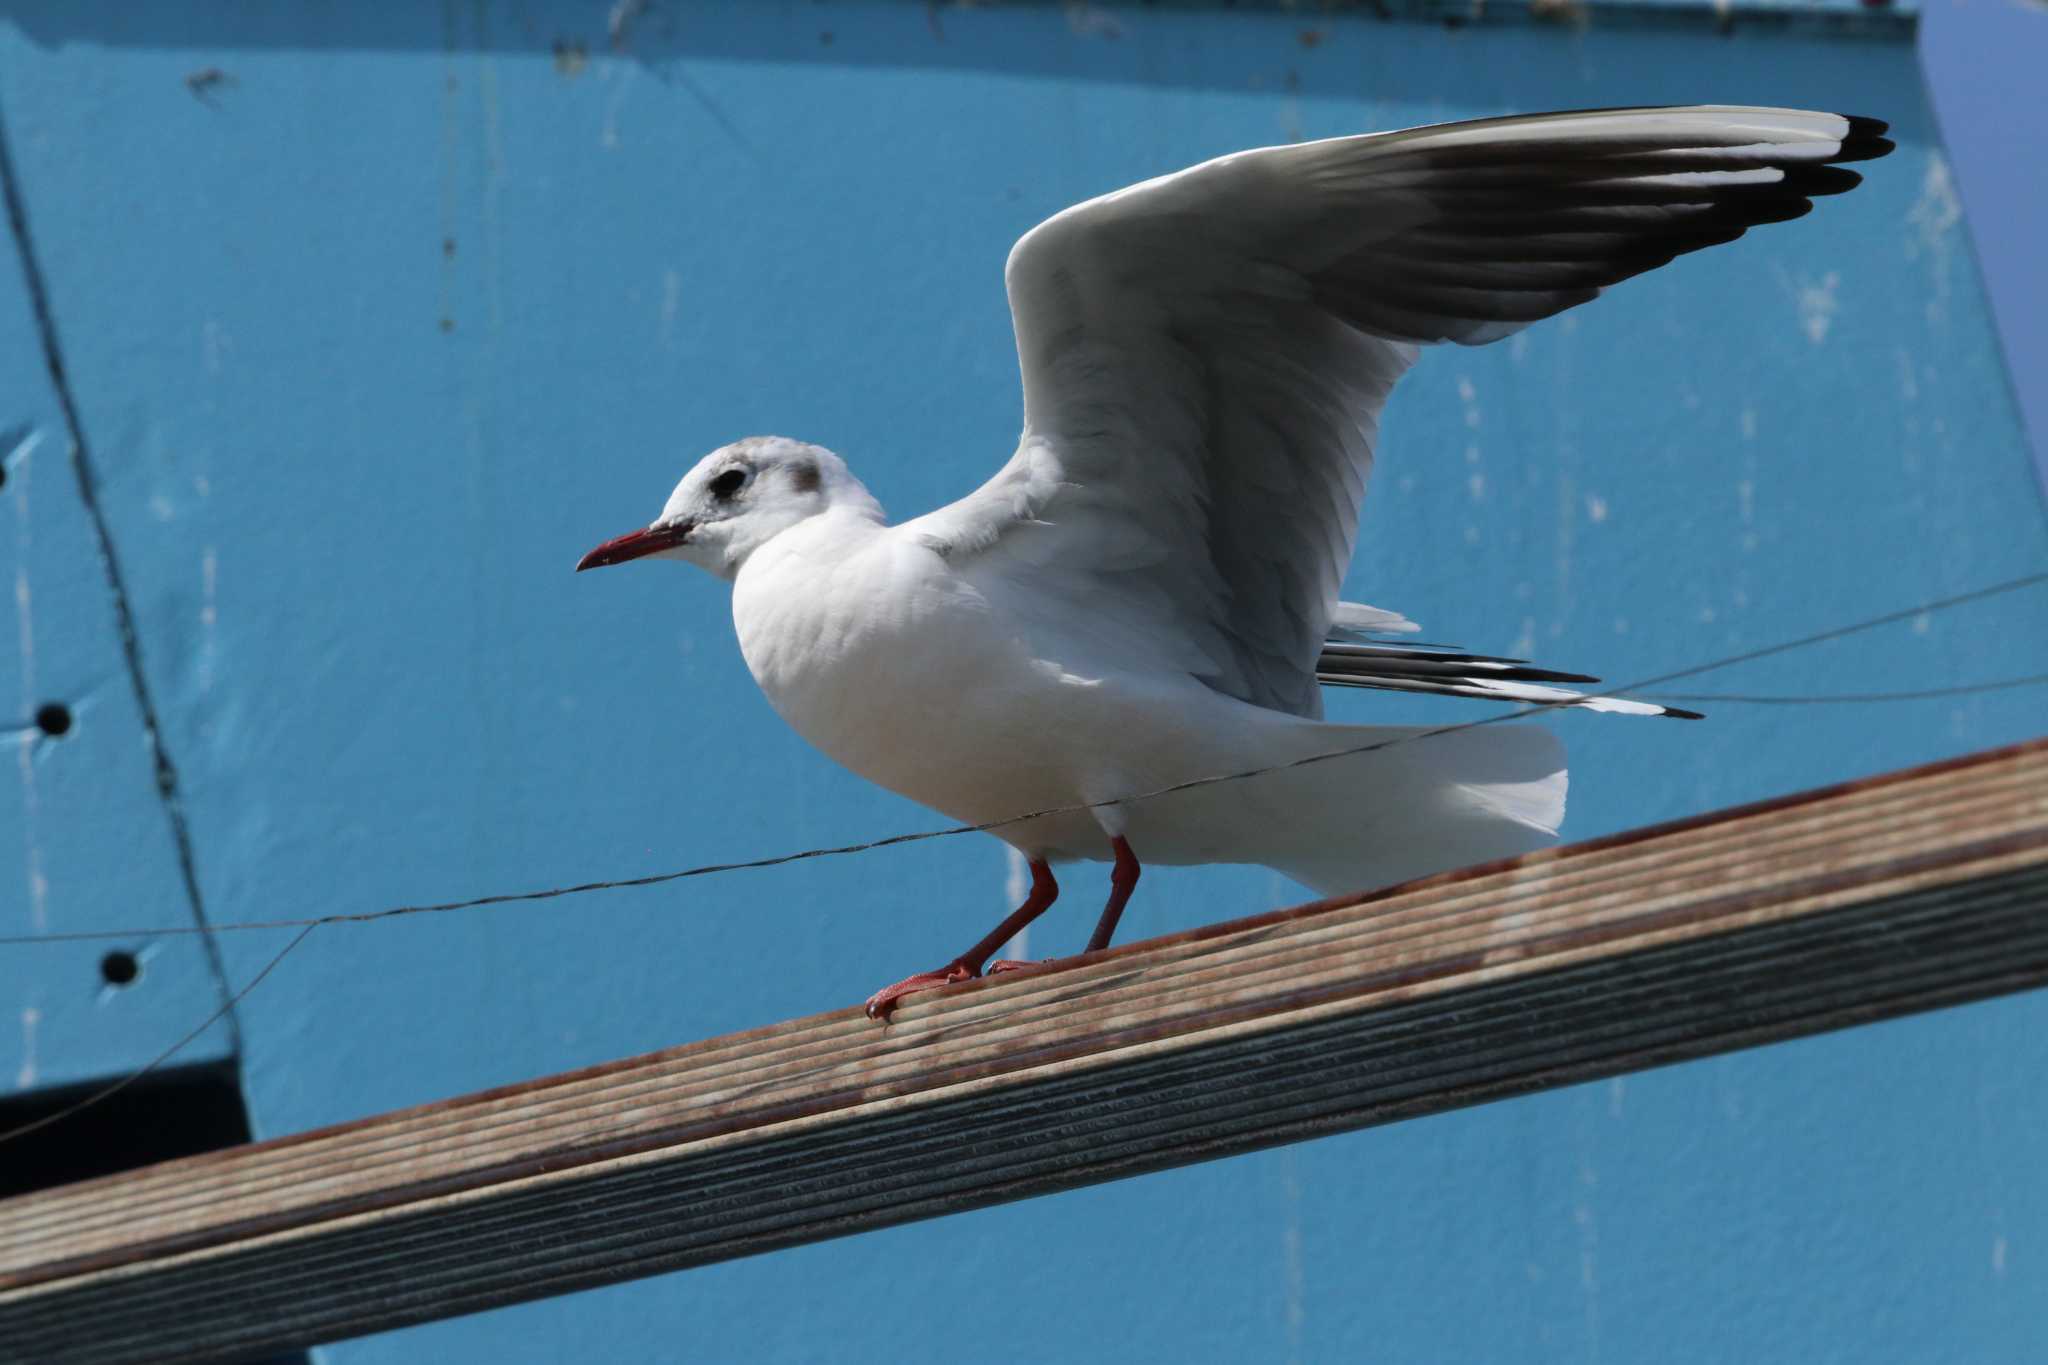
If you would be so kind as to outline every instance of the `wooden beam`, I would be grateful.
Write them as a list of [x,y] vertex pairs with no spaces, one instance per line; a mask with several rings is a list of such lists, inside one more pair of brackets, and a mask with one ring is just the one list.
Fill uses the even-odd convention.
[[1073,965],[915,996],[884,1029],[851,1008],[275,1141],[163,1164],[0,1202],[0,1359],[99,1362],[227,1358],[394,1328],[2041,985],[2048,967],[2048,739],[1351,898],[1333,900],[1111,950]]

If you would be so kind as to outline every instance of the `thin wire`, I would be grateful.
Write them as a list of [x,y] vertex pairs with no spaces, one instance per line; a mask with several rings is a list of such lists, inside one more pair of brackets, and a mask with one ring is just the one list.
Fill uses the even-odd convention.
[[1934,699],[1986,693],[2048,683],[2048,673],[2010,679],[1946,687],[1887,692],[1784,695],[1694,693],[1668,693],[1644,694],[1647,700],[1689,702],[1779,704],[1803,704],[1872,703]]
[[[1119,798],[1049,807],[987,822],[898,834],[873,840],[733,862],[717,863],[624,879],[598,880],[551,888],[316,917],[218,923],[205,926],[178,926],[0,936],[0,946],[311,927],[320,925],[369,923],[399,917],[553,899],[598,891],[644,887],[729,872],[765,869],[813,859],[857,854],[916,842],[992,831],[1028,821],[1141,802],[1176,793],[1381,750],[1561,709],[1572,703],[1538,703],[1499,714],[1300,758],[1286,763],[1191,779]],[[2048,583],[2047,570],[1811,634],[1584,695],[1581,701],[1612,697],[1851,636],[1891,624]]]
[[0,1133],[0,1145],[17,1140],[66,1120],[84,1110],[97,1105],[148,1075],[227,1015],[318,927],[318,922],[308,923],[239,990],[227,999],[203,1022],[159,1053],[142,1067],[52,1113]]
[[[648,886],[722,872],[773,867],[808,859],[859,853],[913,842],[989,831],[1036,819],[1140,802],[1187,790],[1264,775],[1486,726],[1557,708],[1557,704],[1539,704],[1468,722],[1418,731],[1390,739],[1309,756],[1286,763],[1184,781],[1122,798],[1046,808],[995,821],[896,835],[856,844],[811,849],[767,858],[702,866],[636,878],[587,882],[571,886],[366,912],[296,919],[143,930],[4,937],[0,945],[233,930],[296,928],[300,930],[257,974],[204,1021],[141,1068],[53,1114],[0,1133],[0,1146],[72,1117],[147,1076],[236,1006],[318,927],[326,924],[371,922],[403,915],[441,912],[555,898],[592,891]],[[2048,582],[2048,572],[2041,572],[1620,686],[1585,695],[1585,699],[1608,697],[1835,640],[1890,624]]]

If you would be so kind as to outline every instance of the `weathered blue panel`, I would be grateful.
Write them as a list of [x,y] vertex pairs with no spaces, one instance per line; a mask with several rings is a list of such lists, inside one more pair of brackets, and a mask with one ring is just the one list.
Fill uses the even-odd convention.
[[[838,448],[899,514],[966,492],[1008,453],[1019,410],[999,264],[1020,231],[1074,200],[1240,146],[1504,111],[1697,99],[1835,107],[1893,119],[1901,147],[1855,196],[1640,280],[1507,346],[1430,355],[1396,397],[1349,593],[1416,616],[1432,636],[1624,679],[1663,672],[2043,567],[2048,533],[1903,22],[1820,5],[1802,25],[1737,11],[1729,39],[1703,22],[1559,9],[1560,23],[1431,24],[1207,9],[937,8],[897,3],[647,6],[614,43],[594,2],[231,11],[190,2],[131,8],[31,3],[0,25],[0,95],[139,618],[210,912],[227,921],[350,911],[780,852],[941,823],[831,767],[783,730],[745,676],[715,583],[658,567],[573,579],[580,551],[647,518],[698,454],[736,435],[777,430]],[[1926,1359],[2020,1357],[2048,1326],[2048,1176],[2033,1150],[2048,1113],[2036,1076],[2048,1002],[2021,998],[336,1347],[333,1360],[805,1359],[927,1349],[977,1358]],[[832,1006],[957,950],[1007,909],[1009,863],[993,841],[951,840],[673,887],[320,932],[242,1007],[247,1085],[259,1131],[284,1132]],[[1717,706],[1703,725],[1571,716],[1574,838],[2016,739],[2041,730],[2038,690],[1879,706]],[[1999,600],[1697,681],[1686,690],[1815,693],[1940,686],[2048,670],[2048,596]],[[1128,920],[1134,936],[1270,907],[1299,893],[1263,871],[1155,872]],[[1093,914],[1084,871],[1034,947],[1077,947]],[[1447,716],[1446,708],[1351,695],[1332,704],[1344,720]],[[261,967],[274,937],[223,939],[235,982]]]
[[[138,703],[124,662],[117,615],[101,546],[82,496],[19,257],[11,240],[0,254],[0,573],[5,579],[0,644],[0,824],[0,936],[191,926],[194,920]],[[220,980],[202,940],[188,935],[0,948],[0,1101],[26,1090],[94,1080],[142,1066],[220,1006]],[[218,1059],[232,1053],[231,1029],[223,1020],[185,1050],[184,1060]],[[102,969],[109,952],[132,958],[132,975],[120,957]]]

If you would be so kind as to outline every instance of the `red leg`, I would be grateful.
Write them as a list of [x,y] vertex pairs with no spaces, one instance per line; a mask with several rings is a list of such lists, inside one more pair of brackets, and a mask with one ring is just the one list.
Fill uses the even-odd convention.
[[[1121,915],[1137,884],[1142,869],[1128,842],[1119,836],[1111,839],[1116,858],[1111,875],[1111,892],[1097,925],[1084,952],[1093,952],[1108,946],[1118,925]],[[1024,969],[1046,963],[1005,961],[990,964],[987,969],[990,974]],[[1063,959],[1047,959],[1047,963]]]
[[984,964],[997,949],[1045,911],[1057,898],[1058,888],[1048,862],[1039,859],[1031,861],[1032,887],[1024,902],[987,935],[964,953],[937,971],[919,973],[877,991],[866,1001],[866,1013],[872,1018],[884,1020],[900,998],[917,991],[974,978],[979,975]]
[[1095,952],[1109,945],[1124,909],[1139,880],[1141,866],[1127,841],[1121,835],[1111,838],[1116,857],[1111,876],[1111,893],[1084,952]]

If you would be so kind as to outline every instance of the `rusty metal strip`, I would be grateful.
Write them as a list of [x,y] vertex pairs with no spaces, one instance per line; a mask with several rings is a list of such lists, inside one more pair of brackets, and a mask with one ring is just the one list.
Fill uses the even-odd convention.
[[1155,940],[1052,971],[917,1000],[887,1032],[845,1010],[325,1130],[0,1202],[0,1360],[213,1358],[326,1340],[741,1255],[2048,983],[2048,742],[2038,742],[1415,884]]
[[[1012,1034],[1059,1038],[1068,1052],[1098,1049],[1105,1037],[1087,1026],[1124,1013],[1114,978],[1127,975],[1113,952],[1104,964],[1047,982],[1048,997],[1034,1001],[1016,980],[971,1005],[948,1004],[943,1028],[882,1033],[846,1011],[388,1116],[366,1132],[353,1125],[267,1144],[216,1168],[211,1157],[123,1177],[129,1201],[144,1196],[163,1227],[181,1205],[189,1216],[175,1220],[189,1238],[229,1228],[251,1207],[270,1217],[305,1218],[316,1201],[333,1216],[353,1211],[364,1197],[388,1202],[511,1178],[519,1173],[496,1163],[508,1149],[535,1167],[601,1159],[704,1135],[707,1121],[734,1130],[787,1112],[791,1102],[823,1110],[845,1102],[849,1076],[864,1099],[946,1083],[925,1054],[943,1040],[951,1066],[1026,1061]],[[1990,837],[2038,826],[2043,786],[2028,768],[1963,774],[1946,764],[1906,789],[1874,782],[1857,802],[1813,801],[1793,825],[1752,809],[1715,824],[1690,823],[1668,830],[1655,861],[1631,857],[1627,838],[1581,847],[1553,866],[1532,859],[1492,876],[1465,874],[1374,897],[1180,937],[1145,948],[1147,960],[1174,967],[1176,993],[1213,1009],[1221,982],[1264,1006],[1275,1002],[1260,989],[1271,974],[1341,983],[1348,961],[1370,975],[1453,958],[1478,943],[1489,958],[1529,952],[1526,936],[1502,936],[1494,926],[1525,916],[1551,930],[1609,920],[1621,910],[1655,902],[1670,925],[1704,924],[1713,906],[1683,908],[1687,895],[1733,896],[1740,889],[1772,888],[1794,871],[1819,863],[1843,872],[1829,842],[1852,842],[1860,852],[1874,822],[1888,827],[1877,853],[1893,868],[1931,847],[1953,857],[1953,825]],[[121,1233],[125,1210],[83,1186],[45,1196],[18,1221],[23,1230],[62,1228],[71,1247]],[[1175,1027],[1175,1016],[1154,1009],[1143,1026],[1155,1033]],[[394,1162],[417,1184],[401,1191],[380,1167]],[[558,1134],[552,1146],[539,1133],[551,1123]],[[1968,792],[1943,791],[1968,777]]]

